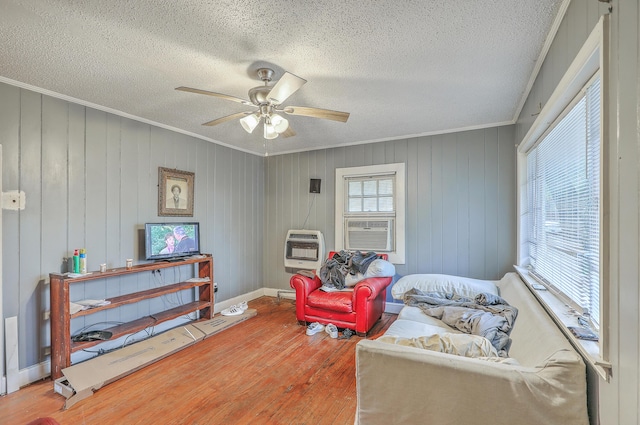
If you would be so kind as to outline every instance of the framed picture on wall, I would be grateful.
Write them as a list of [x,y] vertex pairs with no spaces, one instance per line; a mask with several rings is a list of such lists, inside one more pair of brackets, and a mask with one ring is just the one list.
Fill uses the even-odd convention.
[[193,172],[183,171],[169,168],[159,167],[158,200],[158,216],[193,216],[194,202],[194,184],[195,176]]

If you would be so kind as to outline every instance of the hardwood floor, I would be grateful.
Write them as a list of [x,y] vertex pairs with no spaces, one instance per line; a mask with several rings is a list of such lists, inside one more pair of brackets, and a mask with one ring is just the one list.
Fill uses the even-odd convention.
[[[362,338],[354,336],[347,340],[333,339],[325,332],[309,337],[295,319],[295,306],[292,300],[263,297],[249,302],[249,307],[257,309],[257,316],[210,337],[192,346],[106,386],[87,399],[63,412],[64,398],[53,391],[53,382],[47,379],[0,398],[0,421],[5,425],[24,424],[36,418],[50,416],[63,425],[88,424],[230,424],[354,424],[356,403],[355,368],[355,345]],[[394,314],[384,314],[368,337],[374,338],[383,333],[396,318]]]

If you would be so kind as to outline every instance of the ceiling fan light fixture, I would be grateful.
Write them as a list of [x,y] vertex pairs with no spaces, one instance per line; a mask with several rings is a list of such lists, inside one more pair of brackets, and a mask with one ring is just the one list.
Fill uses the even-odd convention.
[[273,139],[277,138],[279,134],[278,133],[273,125],[269,123],[265,123],[264,126],[264,138],[267,139]]
[[281,134],[286,138],[295,136],[296,132],[290,127],[287,119],[277,113],[318,118],[346,122],[350,113],[312,107],[292,106],[281,106],[285,101],[308,81],[286,71],[273,85],[269,85],[274,75],[274,71],[269,68],[261,68],[256,71],[265,85],[251,88],[248,93],[250,100],[228,95],[195,88],[180,86],[175,90],[211,96],[255,107],[254,112],[237,112],[202,124],[206,126],[214,126],[232,120],[238,119],[246,132],[251,134],[262,121],[263,127],[263,138],[268,139],[275,139]]
[[248,133],[252,133],[252,132],[260,122],[260,115],[259,117],[256,113],[248,115],[247,116],[239,120],[242,126]]
[[270,120],[275,130],[278,134],[282,133],[288,129],[289,125],[289,124],[288,120],[279,115],[275,114],[273,114]]

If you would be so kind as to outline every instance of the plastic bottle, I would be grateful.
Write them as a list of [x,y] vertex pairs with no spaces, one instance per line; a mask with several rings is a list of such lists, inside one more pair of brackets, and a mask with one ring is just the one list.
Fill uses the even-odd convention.
[[73,273],[79,273],[80,271],[79,258],[79,254],[78,249],[75,249],[73,255]]
[[79,266],[80,270],[79,272],[83,274],[87,273],[86,257],[86,253],[85,249],[80,249],[79,256]]

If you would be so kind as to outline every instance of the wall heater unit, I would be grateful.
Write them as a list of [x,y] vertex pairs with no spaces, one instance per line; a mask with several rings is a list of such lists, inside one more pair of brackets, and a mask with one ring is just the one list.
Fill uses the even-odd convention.
[[315,230],[289,230],[286,237],[284,253],[284,262],[285,268],[291,268],[299,270],[303,269],[314,270],[319,270],[324,259],[325,250],[323,234],[319,231]]

